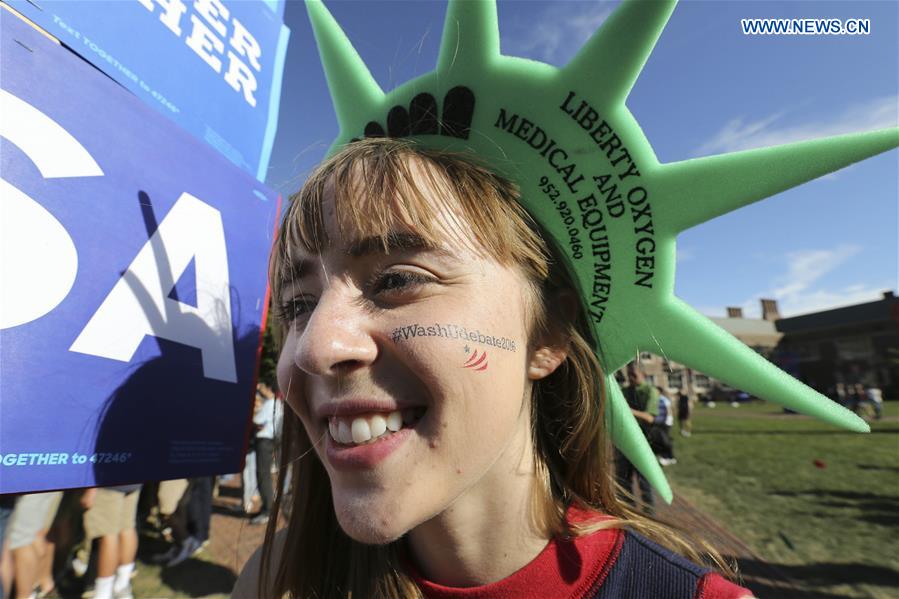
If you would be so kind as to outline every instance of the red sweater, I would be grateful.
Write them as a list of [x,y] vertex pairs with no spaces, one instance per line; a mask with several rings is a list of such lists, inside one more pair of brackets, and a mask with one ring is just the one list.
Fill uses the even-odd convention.
[[[738,599],[752,596],[751,592],[726,580],[718,574],[706,571],[648,541],[639,535],[619,529],[606,529],[570,540],[553,539],[533,561],[503,580],[482,586],[460,588],[448,587],[428,581],[413,571],[413,577],[425,596],[431,599],[520,599],[617,597],[621,596],[676,597],[680,599]],[[689,588],[688,594],[672,590],[676,587],[680,589]],[[620,560],[625,546],[628,558]],[[618,562],[625,562],[616,572]],[[679,585],[667,582],[676,579]],[[633,563],[642,566],[633,569]]]

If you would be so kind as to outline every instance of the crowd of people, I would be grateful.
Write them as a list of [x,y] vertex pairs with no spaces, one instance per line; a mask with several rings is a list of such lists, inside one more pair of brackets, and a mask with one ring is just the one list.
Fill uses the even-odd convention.
[[[57,596],[57,586],[83,589],[82,596],[100,599],[128,599],[133,596],[131,586],[140,538],[145,535],[165,540],[167,549],[148,556],[147,561],[169,568],[177,566],[198,553],[209,544],[213,500],[217,483],[238,475],[226,475],[219,478],[211,476],[110,487],[78,489],[29,494],[0,496],[0,582],[0,598],[30,599]],[[272,473],[274,442],[280,428],[278,402],[271,386],[261,382],[257,387],[251,438],[242,479],[242,501],[238,511],[249,517],[252,525],[266,524],[270,516],[273,496]],[[258,502],[259,511],[251,511]]]
[[872,383],[864,384],[860,383],[846,384],[840,382],[833,386],[829,394],[832,399],[841,405],[857,413],[870,410],[876,419],[882,418],[883,408],[883,394],[881,389]]
[[[671,466],[678,463],[674,455],[674,443],[671,435],[676,418],[681,436],[688,437],[692,435],[691,421],[693,402],[687,394],[676,390],[672,392],[649,383],[643,373],[632,364],[627,368],[627,386],[622,389],[632,413],[636,418],[661,466]],[[617,482],[628,493],[632,493],[635,478],[644,510],[651,514],[654,510],[654,496],[652,487],[646,477],[635,468],[620,451],[615,451],[615,469]]]

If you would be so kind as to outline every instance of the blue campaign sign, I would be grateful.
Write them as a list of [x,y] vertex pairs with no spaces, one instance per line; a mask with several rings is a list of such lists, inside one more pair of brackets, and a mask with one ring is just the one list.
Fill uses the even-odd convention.
[[90,65],[3,10],[0,26],[0,138],[0,493],[139,482],[239,470],[251,408],[260,332],[267,304],[267,260],[279,209],[279,196],[147,106]]
[[289,33],[283,24],[284,0],[70,0],[66,1],[30,0],[6,0],[12,6],[131,91],[145,102],[212,146],[234,163],[264,182],[277,125],[282,75]]

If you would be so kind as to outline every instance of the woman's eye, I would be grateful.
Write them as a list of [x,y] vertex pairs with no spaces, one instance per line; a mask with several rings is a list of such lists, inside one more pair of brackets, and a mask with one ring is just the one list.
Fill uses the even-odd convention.
[[371,287],[372,292],[376,294],[389,294],[393,292],[399,292],[413,289],[418,286],[434,282],[433,278],[422,274],[406,271],[388,271],[386,272],[378,273],[375,277]]
[[291,299],[284,303],[279,308],[279,312],[278,316],[283,322],[290,323],[302,318],[306,316],[314,309],[315,303],[313,299],[305,297],[297,297]]

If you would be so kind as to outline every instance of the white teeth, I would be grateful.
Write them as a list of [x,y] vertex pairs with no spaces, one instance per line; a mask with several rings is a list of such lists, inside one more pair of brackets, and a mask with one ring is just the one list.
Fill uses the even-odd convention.
[[402,417],[398,411],[394,411],[389,414],[386,420],[386,428],[393,432],[399,431],[402,427]]
[[352,422],[351,432],[353,442],[359,444],[368,441],[372,438],[371,430],[368,421],[363,418],[355,418]]
[[343,444],[348,444],[352,443],[352,435],[349,427],[345,420],[340,420],[338,426],[338,435],[336,440]]
[[420,409],[408,409],[401,411],[397,410],[386,414],[375,413],[370,415],[360,416],[350,419],[339,417],[330,417],[328,423],[328,430],[332,439],[343,445],[362,444],[376,440],[382,437],[402,429],[404,425],[408,426],[417,421],[421,414]]
[[383,416],[375,414],[377,415],[372,416],[369,422],[371,437],[376,438],[380,436],[386,432],[387,428],[387,422]]

